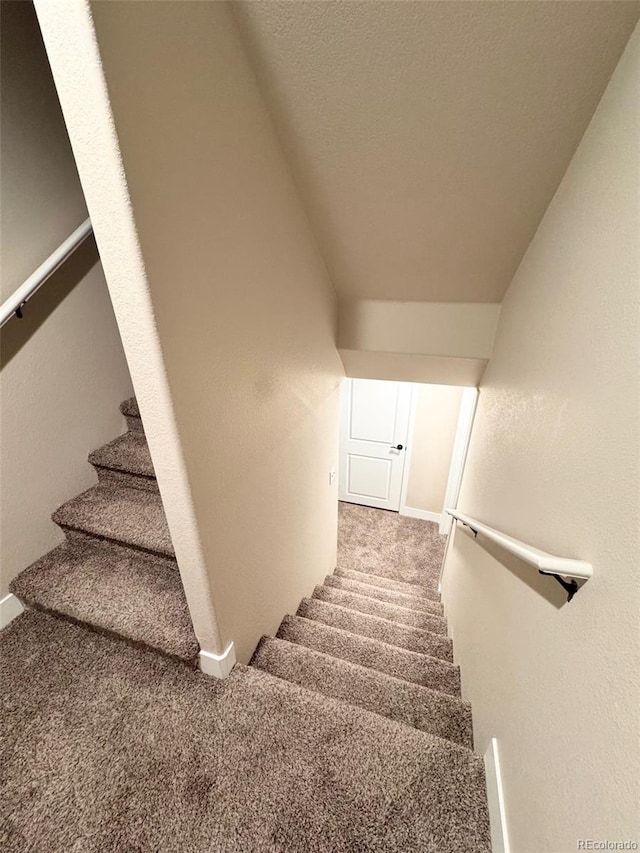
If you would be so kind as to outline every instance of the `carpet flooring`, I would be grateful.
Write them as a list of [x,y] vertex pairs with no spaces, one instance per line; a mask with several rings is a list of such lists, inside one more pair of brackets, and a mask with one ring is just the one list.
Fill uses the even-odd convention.
[[227,681],[216,681],[160,655],[132,647],[33,610],[22,615],[0,634],[0,674],[2,681],[2,796],[0,800],[0,843],[5,853],[113,853],[159,851],[166,853],[225,853],[374,851],[477,853],[489,850],[482,760],[464,747],[300,687],[251,667],[236,666]]
[[437,524],[363,506],[341,502],[339,506],[339,541],[338,564],[339,568],[359,571],[422,586],[432,591],[436,591],[444,551],[445,539],[438,534]]
[[129,431],[88,457],[98,473],[98,485],[66,503],[52,515],[67,540],[21,573],[10,588],[30,609],[0,633],[0,675],[2,679],[0,846],[9,851],[137,851],[239,851],[390,851],[440,853],[488,853],[490,848],[483,761],[473,750],[471,707],[462,700],[442,606],[435,591],[443,544],[434,525],[367,508],[340,505],[339,568],[302,601],[295,615],[285,616],[275,637],[262,637],[249,666],[236,666],[224,682],[207,678],[195,668],[198,650],[137,405],[132,399],[121,406]]
[[164,654],[179,658],[195,666],[199,648],[193,629],[156,480],[136,401],[128,399],[120,407],[129,427],[126,433],[88,456],[98,475],[99,484],[70,500],[54,512],[52,519],[65,533],[66,541],[23,571],[10,585],[10,590],[27,605],[136,645],[144,645]]

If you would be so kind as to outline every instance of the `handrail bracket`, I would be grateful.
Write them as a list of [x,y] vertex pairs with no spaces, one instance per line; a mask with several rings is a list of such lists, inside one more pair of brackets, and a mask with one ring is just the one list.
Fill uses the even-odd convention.
[[468,527],[472,532],[474,536],[474,538],[477,538],[478,532],[478,530],[476,529],[470,524],[465,521],[458,519],[463,525],[464,526]]
[[575,579],[568,581],[563,578],[559,575],[555,573],[546,571],[540,569],[539,573],[543,575],[553,577],[563,588],[567,593],[567,602],[570,602],[579,588]]

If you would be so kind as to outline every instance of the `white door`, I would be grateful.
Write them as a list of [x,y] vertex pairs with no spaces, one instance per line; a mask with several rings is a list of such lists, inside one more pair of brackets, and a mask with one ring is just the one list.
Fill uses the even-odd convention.
[[412,386],[408,383],[358,379],[345,379],[341,387],[340,415],[339,500],[389,510],[399,510],[410,414]]

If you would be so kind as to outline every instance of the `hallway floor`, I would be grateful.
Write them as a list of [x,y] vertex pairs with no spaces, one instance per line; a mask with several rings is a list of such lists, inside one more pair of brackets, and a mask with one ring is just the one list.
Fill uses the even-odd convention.
[[439,535],[437,524],[401,515],[397,513],[348,503],[340,502],[339,507],[338,563],[341,568],[356,570],[422,586],[432,591],[436,591],[445,547],[445,537]]
[[[339,572],[329,586],[318,587],[310,602],[380,626],[395,640],[393,645],[323,624],[301,614],[286,618],[276,638],[264,638],[250,667],[236,666],[227,681],[215,681],[181,663],[37,611],[27,611],[0,634],[0,676],[2,680],[2,788],[0,794],[0,843],[5,851],[181,851],[244,851],[429,851],[433,853],[478,853],[489,850],[482,760],[470,750],[469,710],[456,696],[460,686],[436,600],[426,597],[434,578],[429,575],[423,592],[416,587],[413,611],[397,606],[411,588],[398,581],[415,573],[417,562],[436,564],[436,553],[427,560],[422,552],[432,533],[419,535],[420,553],[399,545],[389,513],[342,506]],[[304,651],[318,675],[323,658],[354,676],[350,689],[361,690],[363,672],[373,702],[389,699],[388,684],[396,686],[397,705],[372,711],[331,695],[330,685],[311,688],[293,683],[291,673],[275,674],[267,671],[277,660],[269,643]],[[348,640],[348,653],[366,654],[367,642],[375,649],[375,661],[358,665],[297,645],[294,637],[278,639],[298,624]],[[380,577],[369,598],[352,592],[373,576],[360,574],[378,548]],[[318,590],[354,599],[356,609],[328,604],[318,596]],[[438,644],[428,655],[411,651],[411,643],[425,640]],[[433,734],[434,710],[444,713],[441,735]],[[403,667],[402,679],[384,674],[383,667]],[[413,625],[395,621],[395,613],[412,614]],[[431,690],[419,683],[424,674],[435,681]],[[296,666],[295,657],[279,657],[288,666]],[[384,618],[367,614],[369,609],[387,613]]]

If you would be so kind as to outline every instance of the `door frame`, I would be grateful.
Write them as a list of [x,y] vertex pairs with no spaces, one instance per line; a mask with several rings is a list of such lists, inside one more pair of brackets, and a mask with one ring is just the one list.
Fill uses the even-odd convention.
[[409,432],[402,486],[399,514],[432,522],[439,523],[439,534],[447,535],[451,527],[452,519],[445,512],[446,508],[457,508],[457,506],[478,398],[478,388],[469,386],[464,387],[457,424],[442,512],[429,511],[408,506],[406,502],[414,434],[417,405],[416,383],[412,387],[412,394],[409,424]]
[[439,533],[443,535],[448,535],[451,529],[453,519],[444,511],[448,508],[457,509],[465,465],[469,448],[474,420],[479,394],[478,387],[466,387],[463,393],[458,421],[452,454],[451,462],[440,522]]
[[441,523],[441,514],[436,512],[411,507],[407,505],[407,496],[408,488],[415,428],[415,422],[417,407],[416,383],[412,382],[408,437],[403,474],[399,513],[401,515],[433,522],[437,523]]

